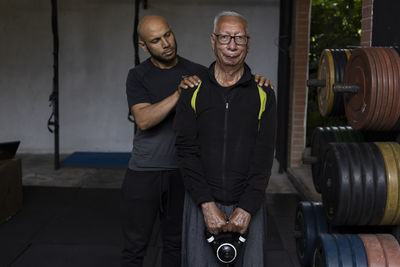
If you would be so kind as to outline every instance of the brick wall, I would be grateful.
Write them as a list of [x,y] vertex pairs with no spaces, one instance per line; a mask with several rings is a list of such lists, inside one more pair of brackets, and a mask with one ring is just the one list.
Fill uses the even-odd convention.
[[293,10],[292,42],[291,53],[292,57],[291,68],[291,85],[289,111],[288,146],[288,168],[295,167],[302,165],[302,154],[305,148],[306,123],[308,90],[306,83],[308,76],[308,55],[309,47],[310,25],[311,0],[299,0],[294,1]]
[[373,0],[363,0],[362,3],[362,14],[361,33],[361,37],[360,46],[365,47],[370,47],[372,43],[372,35],[373,15]]

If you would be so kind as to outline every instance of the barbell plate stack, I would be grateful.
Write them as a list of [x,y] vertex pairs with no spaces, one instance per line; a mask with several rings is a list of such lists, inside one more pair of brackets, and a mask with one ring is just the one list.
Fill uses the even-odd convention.
[[344,97],[346,116],[351,126],[356,130],[363,129],[369,124],[374,114],[377,100],[376,91],[376,84],[377,76],[375,62],[370,52],[366,49],[358,49],[354,50],[346,67],[345,76],[345,84],[356,85],[360,88],[356,94],[345,93]]
[[332,109],[334,100],[334,94],[332,88],[335,81],[334,61],[331,53],[329,49],[324,49],[321,55],[319,64],[318,73],[318,80],[325,80],[325,87],[318,87],[318,104],[320,113],[323,117],[329,115]]
[[397,173],[397,169],[396,160],[393,152],[388,142],[375,142],[382,154],[384,159],[386,172],[387,188],[387,195],[386,200],[387,198],[384,216],[379,224],[382,225],[391,225],[396,215],[399,197],[399,189]]
[[395,237],[389,234],[378,234],[376,235],[383,249],[385,255],[386,261],[387,266],[400,266],[400,247]]

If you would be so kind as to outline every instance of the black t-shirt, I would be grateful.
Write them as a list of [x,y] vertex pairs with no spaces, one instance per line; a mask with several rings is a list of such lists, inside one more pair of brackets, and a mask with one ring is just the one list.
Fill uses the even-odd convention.
[[[130,70],[128,76],[126,84],[126,90],[129,109],[134,105],[140,103],[149,103],[153,104],[161,101],[172,94],[176,91],[181,80],[186,76],[195,75],[202,76],[208,71],[205,67],[178,56],[178,61],[177,65],[169,69],[161,69],[155,66],[149,58],[141,64]],[[172,127],[175,110],[173,110],[162,122],[148,130],[142,132],[138,127],[133,142],[133,147],[129,164],[130,169],[141,171],[153,171],[174,169],[178,168],[175,150],[175,135]]]

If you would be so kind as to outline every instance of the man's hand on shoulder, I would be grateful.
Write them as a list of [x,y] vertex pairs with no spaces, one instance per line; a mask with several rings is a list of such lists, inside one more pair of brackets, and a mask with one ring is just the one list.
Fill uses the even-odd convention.
[[237,232],[241,234],[243,234],[247,231],[251,218],[251,214],[239,207],[237,207],[230,216],[229,221],[227,228],[227,230],[233,232]]
[[206,202],[201,204],[201,206],[205,222],[206,227],[211,234],[215,235],[222,231],[225,232],[227,231],[226,214],[219,209],[216,205],[215,202]]
[[184,78],[180,83],[178,86],[178,91],[180,94],[182,90],[190,88],[193,88],[198,85],[201,81],[199,77],[195,75],[191,76],[189,76]]
[[263,86],[266,87],[270,86],[272,90],[273,88],[274,90],[274,85],[270,83],[270,79],[265,78],[265,77],[258,74],[256,74],[254,80],[259,86]]

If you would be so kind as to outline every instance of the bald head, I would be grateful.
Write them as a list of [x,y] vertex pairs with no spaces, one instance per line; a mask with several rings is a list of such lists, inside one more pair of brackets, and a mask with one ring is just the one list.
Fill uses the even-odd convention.
[[138,31],[139,37],[141,40],[145,40],[149,37],[149,33],[154,32],[158,32],[160,29],[165,28],[170,28],[170,27],[168,23],[163,17],[156,15],[148,15],[144,17],[143,17],[138,26]]

